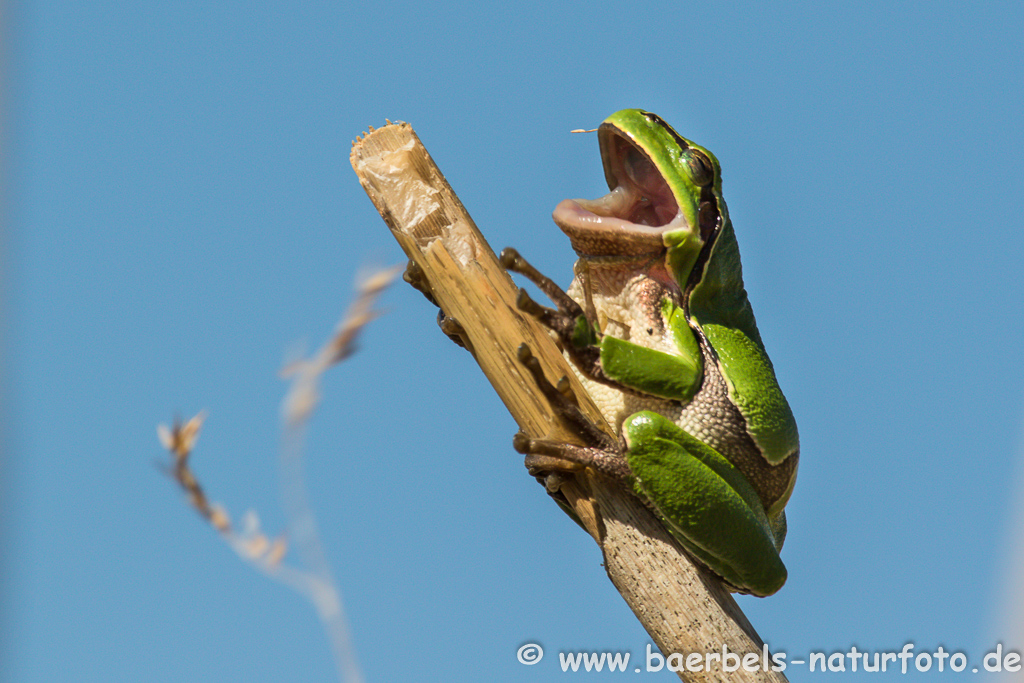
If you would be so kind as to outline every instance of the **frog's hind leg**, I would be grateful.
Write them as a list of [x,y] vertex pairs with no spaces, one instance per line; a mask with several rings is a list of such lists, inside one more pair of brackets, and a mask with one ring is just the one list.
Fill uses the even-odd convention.
[[690,435],[662,415],[642,410],[626,420],[623,430],[628,448],[625,455],[639,491],[651,502],[668,529],[695,558],[725,580],[735,591],[764,596],[776,592],[786,581],[787,571],[779,555],[776,533],[757,494],[739,470],[720,453]]

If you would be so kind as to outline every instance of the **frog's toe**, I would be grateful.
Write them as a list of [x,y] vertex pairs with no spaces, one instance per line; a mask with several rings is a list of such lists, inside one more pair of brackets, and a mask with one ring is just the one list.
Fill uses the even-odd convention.
[[532,475],[537,476],[544,473],[553,472],[575,473],[587,467],[594,469],[617,480],[626,480],[630,475],[630,469],[621,451],[581,446],[569,443],[545,439],[533,439],[520,432],[513,438],[513,448],[526,456],[524,463]]
[[465,329],[456,319],[447,315],[443,310],[439,310],[437,318],[437,323],[442,332],[452,341],[461,347],[468,349]]
[[433,295],[432,290],[421,267],[414,260],[409,260],[403,275],[403,280],[419,291],[434,305],[438,305]]

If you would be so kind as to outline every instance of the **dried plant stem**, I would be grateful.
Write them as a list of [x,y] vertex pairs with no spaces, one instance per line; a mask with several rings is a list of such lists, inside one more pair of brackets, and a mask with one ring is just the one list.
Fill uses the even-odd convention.
[[310,505],[305,483],[304,459],[306,423],[289,425],[283,441],[281,452],[281,474],[282,498],[288,521],[292,543],[306,572],[308,579],[300,589],[314,606],[328,639],[341,681],[348,683],[363,683],[364,679],[357,659],[341,596],[321,542],[315,517]]
[[[516,350],[525,341],[552,381],[567,376],[585,414],[611,433],[545,329],[515,308],[516,288],[409,124],[389,124],[354,142],[350,160],[363,186],[406,254],[420,267],[437,303],[465,329],[464,341],[523,432],[531,437],[575,441],[573,430],[562,423],[536,388],[526,369],[517,361]],[[721,653],[724,645],[731,653],[766,653],[762,642],[733,599],[718,580],[694,565],[648,510],[632,495],[587,469],[561,488],[602,550],[609,577],[663,653]],[[686,681],[786,681],[781,672],[745,670],[679,673]]]
[[347,683],[363,683],[342,602],[341,594],[334,579],[318,533],[315,516],[310,505],[306,488],[303,456],[308,422],[319,401],[319,381],[324,372],[353,353],[359,332],[377,314],[371,309],[376,297],[390,283],[397,270],[375,272],[362,280],[357,297],[331,339],[311,357],[290,363],[281,373],[292,378],[291,386],[283,404],[285,432],[281,448],[280,474],[283,502],[289,527],[291,543],[299,556],[299,567],[283,563],[288,547],[283,537],[268,539],[260,529],[258,518],[252,510],[244,516],[239,529],[235,527],[226,511],[209,500],[188,463],[204,419],[203,412],[184,423],[176,421],[171,429],[161,424],[158,428],[159,438],[173,458],[170,474],[185,492],[192,507],[215,528],[239,557],[266,575],[296,590],[313,604],[329,641],[340,681]]

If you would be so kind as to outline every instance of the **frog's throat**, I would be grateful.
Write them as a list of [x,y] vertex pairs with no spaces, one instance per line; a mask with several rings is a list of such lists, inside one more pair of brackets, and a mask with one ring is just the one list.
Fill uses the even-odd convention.
[[589,268],[595,269],[610,268],[621,270],[625,269],[643,271],[647,271],[664,261],[665,248],[655,252],[646,252],[634,254],[591,254],[576,252],[580,259]]

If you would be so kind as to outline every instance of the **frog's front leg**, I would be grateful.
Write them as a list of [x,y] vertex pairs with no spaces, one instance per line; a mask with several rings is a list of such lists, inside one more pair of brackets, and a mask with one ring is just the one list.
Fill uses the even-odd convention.
[[538,271],[523,258],[515,249],[508,247],[503,250],[500,256],[500,262],[507,270],[521,274],[535,284],[556,305],[557,309],[546,308],[533,301],[523,289],[519,289],[516,303],[518,308],[534,317],[554,332],[576,366],[583,375],[591,379],[605,383],[614,383],[606,375],[601,365],[599,338],[593,321],[589,320],[580,305],[567,294],[552,280]]
[[508,270],[522,274],[533,282],[557,305],[558,309],[550,309],[537,304],[520,288],[516,302],[519,309],[531,315],[555,333],[572,362],[584,377],[634,396],[650,396],[670,400],[689,401],[700,386],[702,376],[701,360],[693,336],[683,318],[681,309],[672,305],[662,307],[671,324],[682,327],[682,338],[694,345],[687,354],[673,354],[600,333],[594,320],[590,319],[580,305],[548,278],[534,268],[512,248],[506,248],[501,255],[501,262]]

